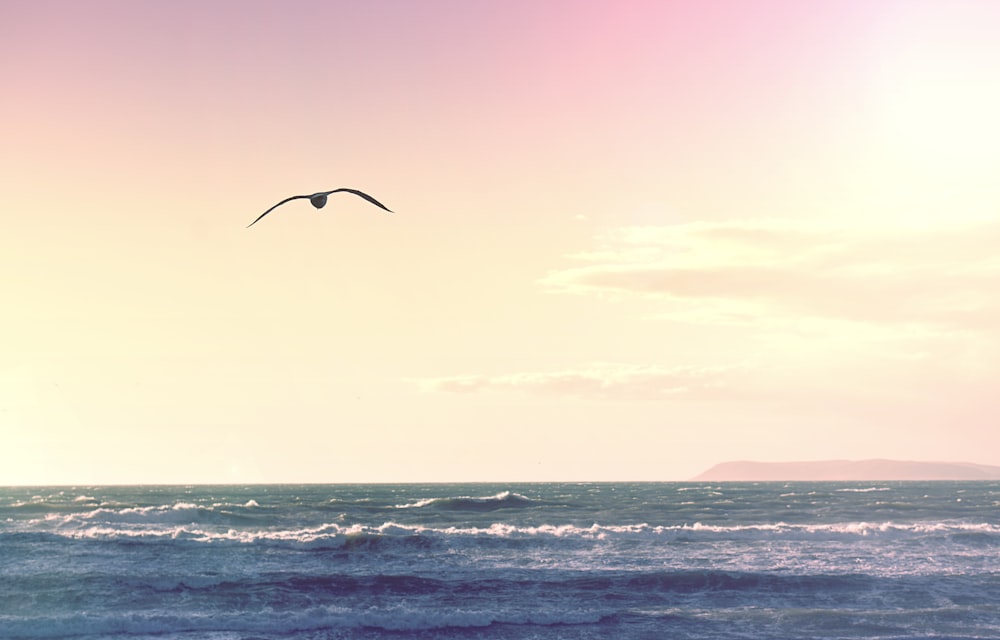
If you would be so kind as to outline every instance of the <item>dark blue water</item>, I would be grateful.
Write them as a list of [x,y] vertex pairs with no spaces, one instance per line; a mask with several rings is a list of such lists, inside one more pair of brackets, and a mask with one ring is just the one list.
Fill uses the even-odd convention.
[[391,485],[0,488],[0,638],[159,639],[540,638],[1000,638],[1000,483],[838,483]]

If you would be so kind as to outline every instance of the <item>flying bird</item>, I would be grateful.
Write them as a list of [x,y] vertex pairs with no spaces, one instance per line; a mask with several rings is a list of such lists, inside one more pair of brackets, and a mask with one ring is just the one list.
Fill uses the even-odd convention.
[[254,220],[247,228],[253,225],[269,213],[278,207],[290,201],[298,199],[308,199],[316,209],[320,209],[326,206],[328,195],[339,192],[347,192],[358,196],[364,199],[386,211],[391,213],[392,211],[379,202],[373,197],[358,190],[347,188],[340,188],[324,192],[320,192],[309,195],[298,195],[287,198],[274,205]]

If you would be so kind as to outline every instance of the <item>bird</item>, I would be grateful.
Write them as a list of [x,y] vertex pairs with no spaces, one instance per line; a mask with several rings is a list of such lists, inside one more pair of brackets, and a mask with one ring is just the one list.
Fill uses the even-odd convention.
[[278,207],[290,201],[298,199],[308,199],[313,206],[318,210],[326,206],[328,195],[339,192],[346,192],[351,193],[360,197],[388,212],[393,213],[388,208],[371,196],[358,190],[349,188],[341,188],[323,192],[319,192],[309,195],[297,195],[289,197],[279,202],[268,209],[247,226],[247,228],[253,225],[269,213]]

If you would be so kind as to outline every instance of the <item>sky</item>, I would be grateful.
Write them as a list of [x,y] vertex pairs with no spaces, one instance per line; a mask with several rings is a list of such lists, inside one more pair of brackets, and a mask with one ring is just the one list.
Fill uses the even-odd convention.
[[[1000,376],[1000,55],[1000,2],[960,0],[563,1],[559,0],[177,1],[172,2],[0,0],[0,229],[0,484],[685,480],[725,460],[785,461],[883,458],[1000,464],[996,401]],[[247,229],[246,225],[281,198],[341,187],[362,189],[395,211],[390,215],[349,194],[334,194],[321,212],[298,199]]]

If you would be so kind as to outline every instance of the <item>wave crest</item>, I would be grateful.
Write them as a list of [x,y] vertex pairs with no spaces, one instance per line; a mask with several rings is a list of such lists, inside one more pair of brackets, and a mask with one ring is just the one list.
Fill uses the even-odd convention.
[[467,511],[488,511],[500,509],[531,507],[542,503],[522,495],[509,491],[504,491],[491,496],[481,497],[464,496],[422,499],[411,503],[396,505],[396,508],[402,509],[425,508],[430,507],[444,510]]
[[488,540],[546,544],[558,540],[599,541],[622,541],[659,543],[849,540],[874,537],[908,539],[927,537],[950,540],[956,543],[973,546],[1000,546],[1000,525],[985,523],[956,523],[934,522],[907,524],[888,522],[853,522],[807,525],[782,523],[727,526],[701,524],[659,525],[648,524],[579,526],[568,524],[517,525],[497,522],[484,527],[434,527],[389,521],[377,526],[369,525],[328,523],[313,527],[290,529],[215,528],[197,523],[161,523],[157,526],[123,527],[108,523],[94,523],[73,528],[60,527],[54,531],[7,533],[0,536],[46,535],[79,540],[138,543],[171,543],[261,545],[295,546],[310,549],[369,550],[401,545],[421,548],[441,546],[449,548],[476,545]]

